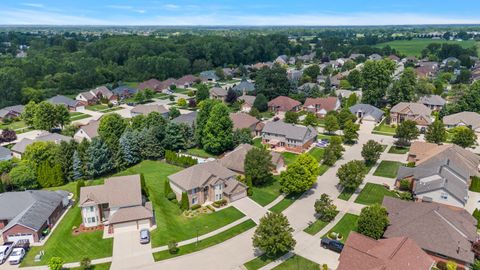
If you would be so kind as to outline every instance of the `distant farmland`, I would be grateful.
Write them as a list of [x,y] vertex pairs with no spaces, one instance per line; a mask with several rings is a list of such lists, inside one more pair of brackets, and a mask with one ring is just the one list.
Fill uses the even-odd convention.
[[480,55],[480,43],[472,40],[464,41],[449,41],[443,40],[421,39],[413,39],[411,40],[400,40],[377,44],[376,47],[383,47],[387,45],[408,56],[417,56],[417,57],[421,56],[421,51],[431,43],[443,43],[458,44],[465,48],[469,48],[476,45],[477,49]]

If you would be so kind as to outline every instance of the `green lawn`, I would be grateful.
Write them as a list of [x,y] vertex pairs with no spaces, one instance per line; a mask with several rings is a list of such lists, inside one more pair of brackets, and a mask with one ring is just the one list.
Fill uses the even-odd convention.
[[348,201],[355,192],[355,190],[353,189],[343,189],[341,193],[339,194],[338,199],[339,199],[343,200]]
[[112,112],[123,109],[122,107],[118,106],[116,107],[114,107],[101,111],[101,113],[107,113]]
[[298,155],[298,154],[293,153],[289,152],[283,152],[282,155],[284,159],[285,165],[289,165],[295,161]]
[[391,146],[388,151],[388,153],[399,154],[405,154],[409,152],[409,147],[403,147],[395,146]]
[[264,254],[253,259],[244,264],[244,267],[248,270],[257,270],[265,266],[274,261],[278,258],[284,255],[284,254],[278,255],[280,256],[268,257],[268,256]]
[[264,112],[260,113],[260,117],[266,119],[268,119],[273,118],[275,114],[271,112],[267,111],[268,112]]
[[397,172],[400,166],[403,165],[401,162],[393,161],[383,160],[379,165],[373,174],[373,175],[378,176],[390,178],[395,178],[397,174]]
[[91,115],[79,112],[70,112],[70,121],[75,121],[91,117]]
[[91,105],[84,107],[88,110],[95,111],[100,111],[108,109],[108,106],[103,104],[97,104],[95,105]]
[[253,139],[253,145],[259,148],[262,148],[263,146],[262,142],[262,138],[257,138]]
[[205,150],[198,148],[191,148],[186,150],[186,153],[191,155],[200,157],[205,158],[216,158],[217,156],[206,152]]
[[355,203],[357,203],[367,205],[375,204],[376,203],[381,204],[383,200],[384,196],[394,197],[398,197],[396,193],[393,191],[391,191],[379,184],[367,183],[358,196],[355,201]]
[[139,82],[125,82],[122,84],[132,88],[137,88],[139,84]]
[[298,255],[294,255],[294,256],[290,258],[281,264],[272,269],[274,270],[316,270],[320,269],[320,265]]
[[320,166],[320,172],[319,174],[320,176],[324,174],[330,167],[326,165],[322,164]]
[[297,200],[301,195],[302,194],[289,194],[282,200],[270,208],[269,210],[273,212],[278,213],[282,212]]
[[8,124],[0,123],[0,130],[6,129],[10,129],[14,130],[26,128],[27,126],[24,121],[20,120],[21,121],[14,121]]
[[[101,264],[91,265],[91,266],[90,270],[109,270],[111,265],[111,263],[103,263]],[[72,270],[82,270],[84,269],[80,267],[77,267],[73,268],[69,268]]]
[[402,54],[409,56],[413,56],[420,57],[422,50],[428,46],[429,44],[433,43],[442,44],[440,43],[458,44],[465,48],[469,48],[476,45],[475,41],[470,40],[466,41],[449,41],[443,40],[421,39],[413,39],[411,40],[399,40],[382,43],[375,45],[377,47],[383,47],[388,45],[393,48],[397,50]]
[[472,182],[471,180],[471,186],[470,184],[469,190],[475,192],[480,192],[480,178],[478,177],[473,177],[471,178]]
[[395,135],[396,131],[396,128],[390,126],[385,123],[385,120],[382,121],[382,122],[373,129],[372,133],[385,135],[389,135],[391,136]]
[[[323,228],[329,224],[329,222],[327,222],[317,219],[315,222],[311,223],[308,227],[304,229],[304,233],[305,232],[311,235],[314,235],[321,231]],[[337,213],[338,215],[338,210]]]
[[[60,257],[67,262],[74,262],[79,261],[85,257],[93,259],[108,257],[112,256],[113,239],[102,239],[103,235],[103,231],[87,233],[83,233],[77,236],[73,236],[71,232],[72,227],[81,225],[82,219],[79,207],[73,206],[66,214],[44,246],[32,247],[27,254],[21,266],[46,265],[51,257]],[[75,193],[75,183],[70,183],[63,187],[55,188],[64,190]],[[40,263],[35,263],[34,258],[42,249],[45,253]],[[101,180],[87,182],[87,184],[99,184],[104,181]]]
[[346,239],[347,241],[348,236],[351,231],[356,231],[357,229],[357,221],[359,216],[353,214],[347,213],[346,213],[338,223],[328,232],[321,238],[326,237],[331,232],[341,233],[343,235],[343,239],[341,239],[341,242],[345,243]]
[[166,245],[169,241],[174,240],[178,242],[196,237],[198,229],[198,234],[202,235],[227,225],[245,216],[240,211],[233,207],[229,207],[223,210],[214,213],[188,218],[182,215],[182,212],[178,206],[164,197],[164,183],[167,179],[167,176],[177,172],[183,169],[163,162],[155,161],[143,161],[143,162],[122,172],[120,175],[127,175],[143,173],[145,177],[146,184],[150,192],[150,200],[154,206],[157,229],[152,232],[152,246],[155,247]]
[[250,219],[229,229],[225,231],[213,236],[202,240],[197,243],[192,243],[184,246],[180,246],[178,252],[172,255],[168,250],[158,252],[153,254],[155,261],[159,261],[176,257],[191,253],[207,248],[225,241],[234,237],[256,226],[256,223]]
[[324,133],[322,134],[318,134],[317,136],[317,140],[326,139],[331,140],[332,137],[340,136],[338,135],[332,135]]
[[275,176],[273,180],[266,184],[258,187],[254,186],[252,195],[250,198],[262,206],[266,206],[267,205],[273,201],[281,194],[280,189],[280,184],[278,180],[278,176]]
[[324,148],[314,147],[308,153],[313,156],[316,160],[320,162],[323,158],[324,152],[325,151]]

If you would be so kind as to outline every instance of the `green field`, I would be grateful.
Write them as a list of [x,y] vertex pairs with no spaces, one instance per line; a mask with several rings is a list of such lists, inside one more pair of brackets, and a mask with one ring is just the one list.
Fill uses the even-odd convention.
[[389,178],[395,178],[397,174],[399,168],[402,164],[401,162],[384,160],[383,159],[373,174],[375,176],[377,176]]
[[265,206],[276,199],[281,193],[280,189],[281,187],[277,177],[274,177],[270,182],[265,184],[261,186],[254,186],[253,189],[253,193],[251,197],[250,198],[262,206]]
[[10,129],[14,130],[23,129],[27,127],[24,121],[20,120],[21,121],[14,121],[8,124],[5,124],[0,122],[0,130],[6,129]]
[[343,237],[340,241],[344,243],[347,239],[350,232],[352,231],[356,231],[357,229],[357,221],[359,216],[353,214],[347,213],[346,213],[338,223],[327,233],[322,237],[327,237],[330,232],[333,232],[340,233]]
[[320,269],[320,266],[316,263],[309,260],[298,255],[294,255],[294,256],[290,258],[281,264],[274,268],[272,269],[275,270],[316,270]]
[[477,50],[478,50],[480,54],[480,48],[478,43],[472,40],[464,41],[449,41],[443,40],[421,39],[414,39],[410,40],[399,40],[383,43],[377,44],[376,47],[380,47],[389,46],[397,50],[402,54],[409,56],[413,56],[420,57],[422,50],[432,43],[440,43],[458,44],[465,48],[469,48],[473,46],[477,46]]
[[394,197],[398,197],[396,193],[393,191],[389,190],[383,186],[378,184],[368,183],[367,183],[358,196],[355,201],[355,203],[357,203],[367,205],[375,204],[376,203],[381,204],[383,200],[384,196]]

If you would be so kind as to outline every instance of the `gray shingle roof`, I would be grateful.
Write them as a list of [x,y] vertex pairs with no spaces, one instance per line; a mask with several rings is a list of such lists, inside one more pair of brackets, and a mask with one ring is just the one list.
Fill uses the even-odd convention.
[[206,183],[209,179],[213,178],[217,178],[225,180],[231,177],[234,177],[238,174],[224,167],[217,161],[210,161],[212,162],[201,163],[185,169],[168,177],[170,181],[180,187],[184,190],[190,190],[194,188],[200,187]]
[[460,124],[464,124],[473,128],[471,129],[475,129],[479,127],[480,127],[480,114],[479,114],[475,112],[462,112],[458,113],[446,116],[442,119],[445,125],[455,126]]
[[58,95],[46,100],[49,102],[55,105],[64,105],[70,107],[76,107],[78,103],[79,102],[65,96],[59,95]]
[[437,95],[425,95],[427,96],[422,96],[419,101],[419,103],[425,104],[438,106],[442,106],[446,104],[446,102],[441,96]]
[[240,83],[234,86],[233,89],[234,90],[238,92],[244,92],[242,91],[250,92],[255,90],[255,84],[247,81],[248,80],[243,79]]
[[11,158],[12,153],[10,149],[0,146],[0,160],[3,160]]
[[[219,161],[224,167],[243,174],[245,172],[244,165],[245,159],[247,154],[254,146],[247,144],[240,144],[239,146],[229,153],[222,157]],[[270,152],[272,158],[272,162],[275,166],[283,158],[279,153],[275,152]]]
[[207,70],[209,71],[204,71],[200,73],[200,77],[204,79],[211,80],[218,80],[219,78],[215,73],[215,71],[213,70]]
[[64,199],[68,197],[68,193],[64,191],[50,191],[39,190],[35,191],[9,192],[0,194],[0,205],[8,205],[8,207],[0,207],[0,220],[10,220],[6,227],[2,230],[7,230],[13,226],[18,224],[32,229],[36,231],[40,230],[43,225],[51,215],[56,208],[61,204]]
[[124,207],[137,206],[142,204],[141,186],[140,179],[140,175],[129,175],[127,176],[123,176],[113,177],[105,180],[105,183],[102,185],[82,187],[80,192],[79,207],[95,204],[109,203],[109,207]]
[[14,145],[11,150],[14,152],[20,153],[24,153],[28,145],[38,141],[51,142],[53,142],[57,144],[61,142],[62,141],[67,141],[67,142],[73,139],[73,138],[59,134],[55,133],[54,133],[45,132],[43,133],[33,140],[26,138],[24,138]]
[[147,115],[152,112],[157,112],[161,114],[167,114],[169,111],[162,105],[154,104],[150,105],[142,104],[143,105],[138,105],[131,109],[132,114],[133,113]]
[[198,112],[194,111],[187,114],[182,114],[179,116],[171,120],[171,122],[178,124],[179,124],[183,123],[188,125],[191,126],[195,123],[197,115],[197,113]]
[[369,115],[371,116],[378,121],[381,120],[382,117],[384,113],[383,111],[371,105],[367,104],[358,104],[350,107],[350,111],[354,114],[356,114],[361,111],[365,115]]
[[285,123],[281,121],[271,122],[273,121],[266,122],[262,132],[284,135],[287,139],[291,139],[300,141],[304,141],[304,142],[316,137],[318,133],[313,127],[309,126],[308,127],[304,126]]
[[210,93],[216,96],[218,96],[222,97],[227,96],[227,90],[224,89],[220,87],[214,87],[210,89]]
[[0,110],[0,118],[5,117],[8,113],[13,112],[19,114],[23,113],[24,107],[23,105],[17,105],[13,106],[5,107],[1,109]]

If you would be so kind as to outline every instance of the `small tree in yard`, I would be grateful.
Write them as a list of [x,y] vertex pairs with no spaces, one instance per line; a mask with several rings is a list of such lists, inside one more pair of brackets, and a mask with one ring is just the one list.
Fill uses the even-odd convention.
[[188,210],[190,206],[189,205],[189,201],[188,196],[186,192],[183,192],[182,195],[180,205],[181,210]]
[[348,120],[345,124],[343,131],[344,137],[344,142],[348,144],[352,144],[357,140],[359,136],[358,131],[360,127],[359,125],[354,123],[350,120]]
[[91,261],[90,258],[86,257],[85,257],[81,260],[80,264],[80,268],[83,270],[88,270],[92,269]]
[[330,143],[325,149],[325,150],[322,163],[328,166],[333,166],[338,159],[342,157],[342,153],[344,149],[342,145],[342,141],[340,137],[333,137],[330,139]]
[[298,156],[295,162],[288,166],[286,171],[283,171],[280,175],[279,181],[282,187],[282,191],[286,193],[298,193],[303,192],[311,188],[316,181],[317,177],[320,171],[317,160],[307,153]]
[[178,253],[179,248],[178,247],[178,243],[176,241],[172,240],[173,241],[169,241],[168,245],[168,249],[170,254],[174,254]]
[[272,162],[272,157],[269,151],[263,148],[254,147],[247,152],[244,163],[245,177],[251,180],[254,186],[259,186],[263,184],[268,183],[272,179],[272,175],[271,171],[274,169],[274,165]]
[[425,139],[427,142],[439,144],[445,141],[447,136],[444,124],[441,120],[435,120],[427,129],[425,135]]
[[365,166],[363,162],[358,160],[353,160],[341,166],[337,172],[337,176],[340,180],[340,185],[342,185],[345,189],[354,190],[359,187],[363,180],[365,176]]
[[396,135],[398,139],[396,143],[397,145],[402,146],[406,146],[410,145],[410,141],[414,139],[417,139],[419,135],[419,131],[417,127],[416,126],[416,122],[411,120],[407,120],[403,122],[397,127],[396,134]]
[[337,119],[334,115],[327,115],[325,118],[325,130],[329,133],[335,133],[335,131],[339,130],[340,126],[339,127],[339,123]]
[[333,200],[325,193],[321,195],[320,199],[316,199],[314,206],[318,219],[319,219],[325,222],[329,222],[334,219],[337,213],[336,207],[333,203]]
[[467,127],[463,126],[460,126],[453,129],[453,134],[452,143],[453,143],[460,146],[464,148],[467,148],[472,146],[475,144],[477,137],[474,131],[471,129]]
[[58,257],[51,257],[49,261],[48,266],[50,270],[62,270],[64,262],[64,260],[62,258]]
[[253,238],[253,246],[266,253],[267,256],[272,257],[293,250],[296,242],[292,234],[294,228],[291,228],[287,218],[281,213],[268,212],[265,216],[261,218],[258,226],[255,231]]
[[387,210],[379,204],[373,204],[375,205],[368,206],[363,208],[360,215],[358,219],[358,232],[364,235],[372,238],[377,239],[381,238],[389,222],[388,217]]
[[366,144],[363,145],[361,154],[364,159],[366,164],[368,165],[372,165],[376,163],[380,157],[381,153],[383,149],[382,145],[373,140],[369,140]]
[[173,192],[173,191],[168,180],[164,182],[164,196],[167,198],[169,194]]
[[286,123],[297,124],[298,122],[299,117],[298,113],[290,111],[289,111],[285,113],[285,115],[284,122]]

